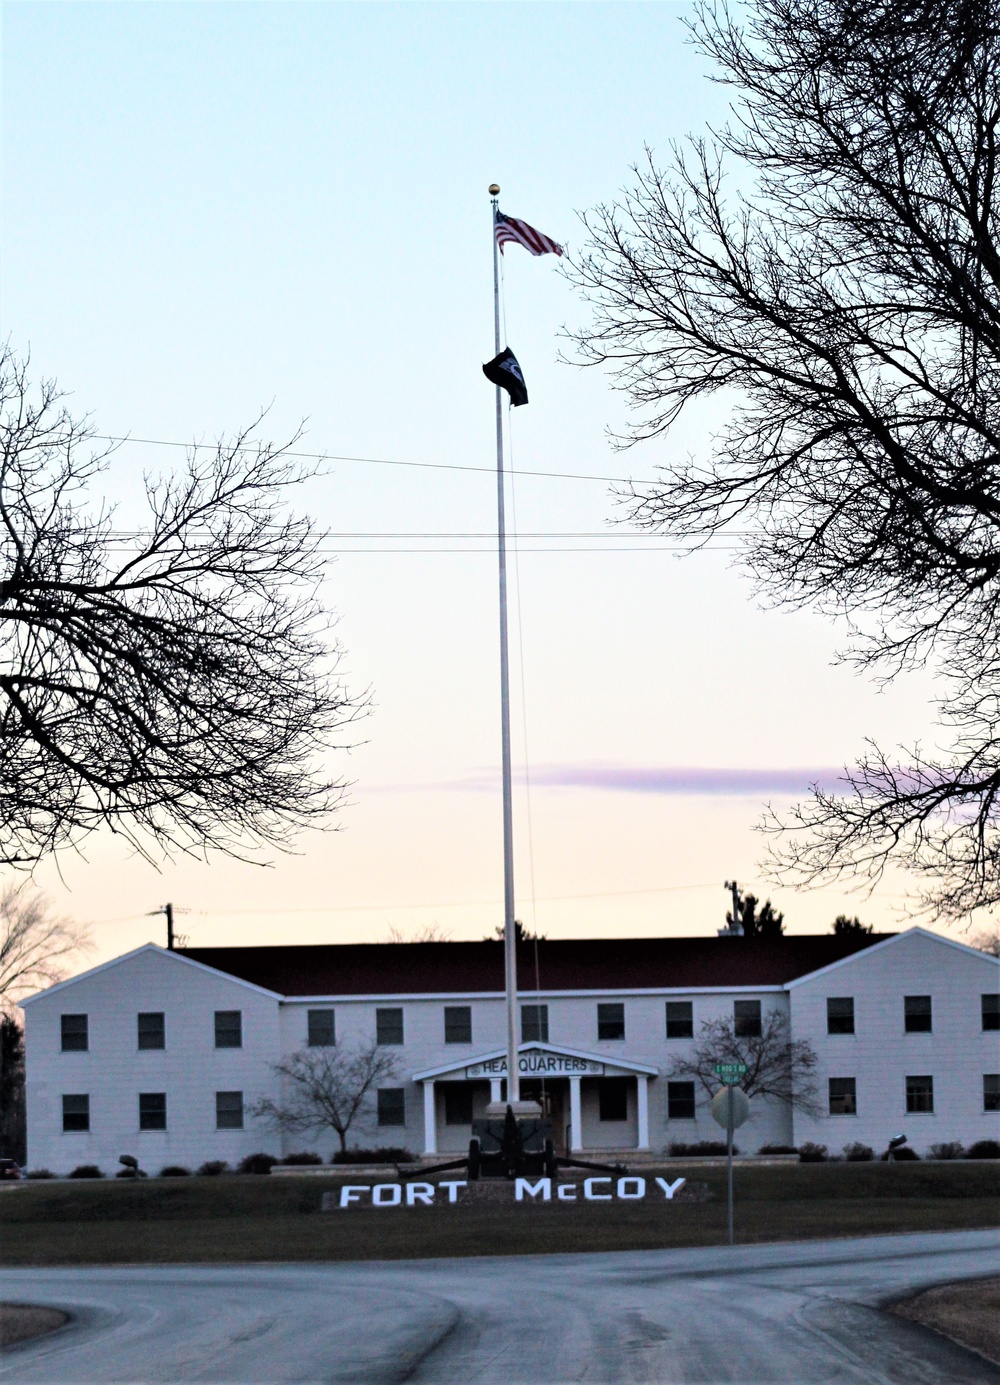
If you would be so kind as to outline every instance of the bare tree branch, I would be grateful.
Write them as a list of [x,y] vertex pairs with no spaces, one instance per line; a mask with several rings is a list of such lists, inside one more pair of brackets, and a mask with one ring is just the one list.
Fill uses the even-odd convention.
[[848,773],[841,795],[820,793],[791,820],[792,845],[776,844],[779,878],[810,881],[845,872],[875,880],[891,858],[918,873],[924,907],[949,918],[1000,903],[1000,264],[997,185],[1000,168],[1000,12],[994,0],[918,0],[874,5],[867,0],[754,0],[734,18],[722,0],[704,0],[690,27],[734,97],[733,121],[714,136],[679,146],[665,171],[650,157],[620,201],[585,216],[590,242],[568,270],[593,305],[593,321],[576,339],[582,363],[607,365],[635,408],[635,422],[622,444],[659,436],[693,403],[714,397],[722,419],[709,456],[667,461],[661,483],[625,494],[630,519],[698,544],[736,524],[745,536],[746,562],[772,601],[846,617],[854,634],[845,656],[887,678],[932,658],[948,684],[939,710],[953,744],[939,754],[878,751]]
[[108,456],[90,449],[91,428],[71,418],[52,381],[30,387],[26,364],[0,353],[0,861],[25,867],[103,825],[123,835],[141,853],[218,850],[246,857],[261,847],[287,848],[291,833],[326,820],[340,801],[343,787],[329,778],[321,761],[364,704],[351,701],[332,674],[337,651],[328,641],[328,622],[316,595],[323,565],[309,519],[283,514],[286,491],[308,474],[279,447],[255,440],[252,428],[219,445],[213,455],[192,451],[181,473],[146,481],[147,522],[140,531],[113,531],[113,510],[92,496]]
[[27,880],[8,885],[0,895],[0,1010],[10,1009],[27,995],[62,980],[66,973],[65,961],[72,955],[91,948],[88,929],[65,918],[53,915],[44,896],[33,890]]

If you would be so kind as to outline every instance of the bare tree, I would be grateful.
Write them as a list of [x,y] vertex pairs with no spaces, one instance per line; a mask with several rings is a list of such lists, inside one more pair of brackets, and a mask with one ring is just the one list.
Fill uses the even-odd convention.
[[44,896],[33,890],[27,880],[7,885],[0,896],[0,1009],[8,1010],[27,994],[59,981],[65,974],[65,961],[73,954],[90,948],[88,929],[53,914]]
[[970,939],[971,945],[981,951],[991,956],[1000,958],[1000,926],[996,926],[981,930]]
[[113,509],[96,494],[109,452],[93,449],[93,428],[72,418],[52,381],[30,386],[26,364],[0,353],[0,860],[23,867],[105,825],[143,852],[220,850],[243,857],[263,846],[284,848],[294,830],[325,820],[343,791],[327,775],[320,760],[359,709],[332,676],[334,651],[316,594],[323,563],[311,522],[282,512],[286,490],[308,474],[286,449],[255,440],[251,429],[207,452],[192,450],[179,474],[145,481],[146,519],[138,531],[115,530]]
[[772,1009],[762,1016],[759,1035],[737,1035],[734,1019],[726,1017],[703,1022],[694,1049],[686,1056],[677,1056],[670,1070],[670,1077],[694,1078],[710,1097],[719,1089],[720,1081],[713,1068],[720,1063],[744,1063],[748,1069],[740,1084],[749,1097],[759,1096],[773,1099],[809,1114],[820,1114],[818,1091],[814,1075],[818,1058],[809,1040],[792,1040],[787,1018]]
[[396,924],[388,924],[384,941],[390,943],[398,943],[447,942],[451,940],[451,927],[435,922],[417,926],[412,933],[407,934]]
[[847,873],[875,879],[891,858],[917,872],[924,907],[951,918],[1000,902],[1000,228],[1000,17],[994,0],[752,0],[737,22],[721,0],[698,5],[692,33],[733,95],[734,120],[713,137],[678,146],[666,172],[650,160],[621,201],[585,217],[591,241],[571,271],[594,307],[594,321],[577,339],[585,362],[609,364],[637,413],[626,443],[663,434],[690,403],[714,396],[726,416],[707,456],[667,461],[661,484],[634,488],[625,500],[637,522],[681,536],[694,546],[734,526],[743,533],[748,564],[771,599],[847,617],[854,631],[845,656],[888,677],[933,657],[948,686],[939,708],[952,744],[941,752],[870,750],[834,794],[821,789],[784,827],[777,850],[787,878],[811,881]]
[[249,1108],[251,1115],[279,1130],[304,1133],[331,1130],[339,1136],[341,1150],[346,1152],[348,1132],[356,1121],[370,1117],[372,1110],[371,1095],[380,1083],[394,1078],[399,1068],[396,1057],[372,1043],[353,1049],[338,1046],[299,1050],[273,1067],[284,1089],[281,1099],[261,1098]]

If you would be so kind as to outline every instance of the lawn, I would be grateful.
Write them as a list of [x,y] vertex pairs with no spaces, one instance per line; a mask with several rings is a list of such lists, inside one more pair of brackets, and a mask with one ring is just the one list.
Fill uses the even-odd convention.
[[[709,1200],[701,1202],[528,1203],[504,1206],[491,1202],[406,1208],[359,1207],[321,1214],[322,1195],[346,1183],[372,1182],[363,1175],[297,1178],[233,1177],[19,1185],[0,1195],[0,1264],[25,1265],[360,1259],[632,1249],[719,1244],[725,1240],[725,1168],[671,1164],[668,1170],[642,1169],[649,1179],[657,1172],[707,1185]],[[747,1242],[900,1232],[996,1227],[1000,1210],[1000,1164],[982,1163],[738,1166],[735,1172],[737,1241]]]

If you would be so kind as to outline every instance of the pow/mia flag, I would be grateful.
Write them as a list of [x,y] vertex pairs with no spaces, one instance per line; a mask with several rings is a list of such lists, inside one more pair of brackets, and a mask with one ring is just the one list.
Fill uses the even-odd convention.
[[519,406],[528,403],[528,395],[521,367],[510,348],[505,348],[501,353],[482,367],[484,373],[490,381],[508,392],[513,406]]

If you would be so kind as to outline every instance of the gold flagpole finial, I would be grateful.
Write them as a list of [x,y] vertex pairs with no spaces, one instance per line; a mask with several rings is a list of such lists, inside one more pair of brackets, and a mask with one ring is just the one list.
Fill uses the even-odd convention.
[[489,187],[488,191],[491,197],[494,197],[498,195],[500,191],[500,185],[493,183]]

